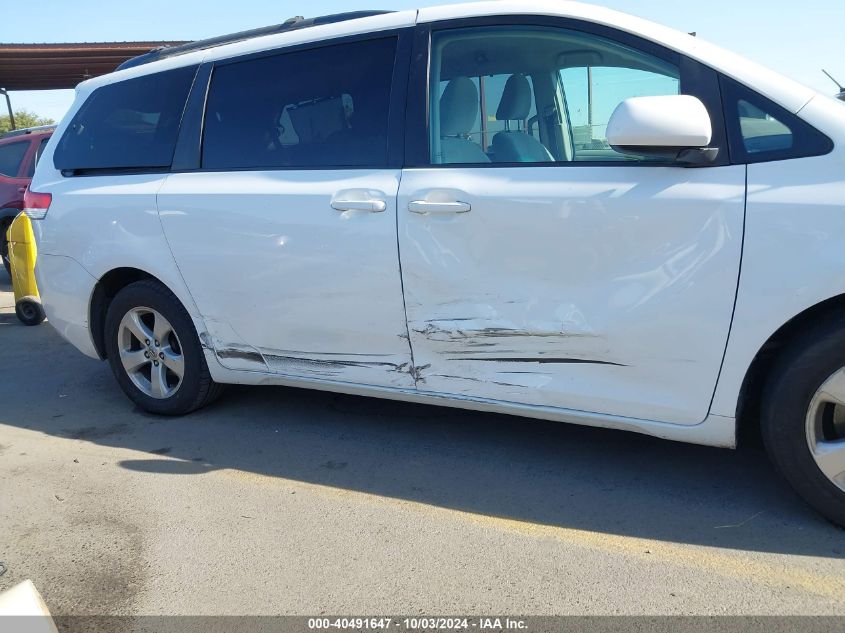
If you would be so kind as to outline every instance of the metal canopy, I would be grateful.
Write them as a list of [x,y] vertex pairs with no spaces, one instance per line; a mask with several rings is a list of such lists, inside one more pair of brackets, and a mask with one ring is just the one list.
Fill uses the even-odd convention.
[[168,42],[153,41],[147,42],[66,43],[48,44],[0,44],[0,90],[32,90],[69,89],[86,79],[109,73],[126,60],[163,46],[175,46],[186,42]]

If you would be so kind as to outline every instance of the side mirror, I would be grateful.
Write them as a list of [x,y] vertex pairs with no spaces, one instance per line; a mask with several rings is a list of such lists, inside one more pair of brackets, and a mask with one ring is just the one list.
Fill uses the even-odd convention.
[[698,98],[687,95],[670,95],[666,96],[638,97],[625,100],[616,108],[607,126],[607,140],[612,148],[622,153],[668,159],[686,165],[705,165],[713,162],[719,153],[718,148],[707,148],[712,139],[712,123],[706,108]]

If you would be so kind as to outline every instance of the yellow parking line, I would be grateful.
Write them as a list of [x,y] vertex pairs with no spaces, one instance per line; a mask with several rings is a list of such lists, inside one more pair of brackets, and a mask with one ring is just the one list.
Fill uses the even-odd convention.
[[795,556],[783,560],[782,564],[755,559],[739,550],[730,550],[698,545],[685,544],[550,525],[480,514],[391,497],[323,485],[290,480],[231,469],[219,472],[241,479],[277,485],[291,485],[338,499],[388,504],[439,518],[446,516],[479,526],[535,538],[543,538],[601,551],[618,553],[652,563],[657,562],[685,567],[705,573],[712,573],[727,578],[747,580],[772,587],[797,589],[812,594],[840,601],[845,592],[845,574],[833,575],[792,566]]
[[723,577],[747,580],[772,587],[797,589],[839,601],[845,593],[845,579],[839,575],[831,575],[789,566],[787,561],[781,564],[753,559],[739,551],[732,551],[697,545],[685,544],[569,528],[530,523],[524,521],[481,515],[470,515],[462,511],[468,521],[481,525],[490,525],[514,533],[555,540],[602,551],[618,553],[652,563],[656,561],[689,568],[706,573],[714,573]]

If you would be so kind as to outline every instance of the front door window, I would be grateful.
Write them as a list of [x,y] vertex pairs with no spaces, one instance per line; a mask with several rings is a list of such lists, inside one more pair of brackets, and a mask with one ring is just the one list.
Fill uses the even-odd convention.
[[541,163],[583,161],[640,161],[648,159],[615,152],[605,139],[606,124],[616,107],[627,98],[642,96],[675,95],[680,93],[680,74],[677,65],[602,37],[564,29],[537,27],[507,26],[435,32],[432,47],[430,148],[432,164]]

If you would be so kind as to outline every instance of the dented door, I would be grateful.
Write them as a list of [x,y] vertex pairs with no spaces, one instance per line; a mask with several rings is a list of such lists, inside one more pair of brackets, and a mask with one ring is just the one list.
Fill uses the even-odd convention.
[[405,170],[399,194],[399,242],[409,328],[419,390],[684,424],[696,424],[706,417],[724,352],[734,303],[742,243],[745,170],[742,166],[697,169],[582,165],[574,167],[458,167]]
[[396,387],[413,387],[396,243],[395,202],[399,179],[399,170],[281,171],[214,173],[170,174],[158,197],[161,220],[175,258],[208,329],[207,341],[214,349],[221,364],[230,369],[279,373],[289,376]]
[[397,388],[414,388],[396,245],[396,200],[401,174],[401,154],[391,151],[391,130],[400,131],[402,92],[392,88],[394,65],[408,50],[399,46],[400,34],[382,33],[279,50],[270,54],[215,61],[207,84],[201,81],[191,94],[187,127],[183,122],[183,136],[202,127],[188,147],[202,146],[198,156],[187,150],[186,169],[169,175],[158,196],[158,210],[169,245],[207,329],[205,344],[213,348],[221,365],[234,370],[269,372],[299,378]]

